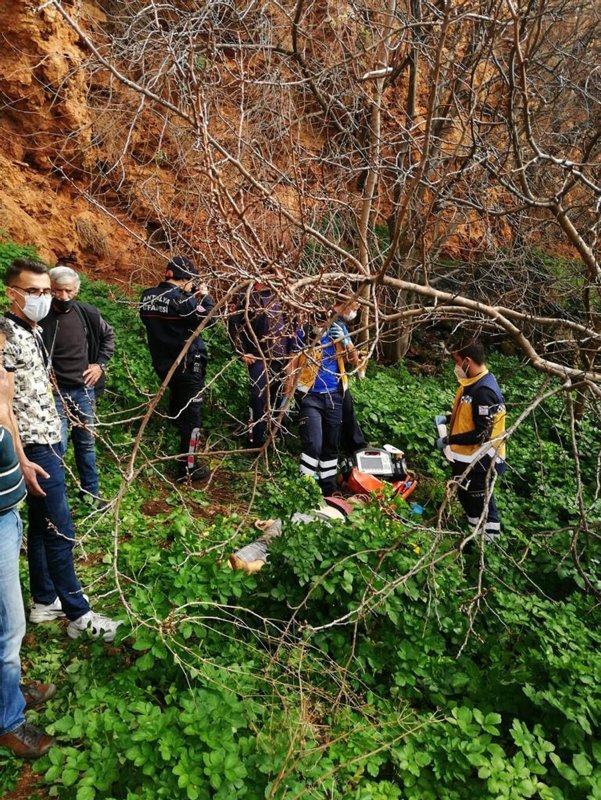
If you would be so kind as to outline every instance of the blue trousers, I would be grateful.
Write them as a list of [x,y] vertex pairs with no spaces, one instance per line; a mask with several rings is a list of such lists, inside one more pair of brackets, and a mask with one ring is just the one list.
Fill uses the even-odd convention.
[[302,447],[300,470],[301,474],[317,478],[322,493],[326,496],[335,492],[338,460],[338,451],[342,419],[343,395],[341,389],[331,393],[308,393],[299,400],[299,430]]
[[15,509],[0,513],[0,735],[14,729],[24,721],[25,702],[19,687],[21,672],[19,654],[22,640],[25,633],[25,616],[19,578],[19,552],[22,534],[21,518]]
[[82,387],[78,388],[60,388],[60,394],[55,391],[54,396],[57,410],[61,420],[61,442],[65,453],[68,446],[68,434],[70,428],[74,451],[75,461],[80,480],[81,489],[85,492],[97,497],[99,493],[99,480],[96,466],[94,432],[95,392],[92,387]]
[[62,459],[63,452],[61,443],[54,445],[26,445],[24,449],[27,458],[42,467],[49,475],[48,479],[37,478],[45,493],[45,497],[27,495],[28,513],[28,526],[27,549],[31,593],[35,602],[47,605],[59,598],[67,619],[74,620],[91,610],[74,571],[73,552],[75,533],[66,495],[65,476]]

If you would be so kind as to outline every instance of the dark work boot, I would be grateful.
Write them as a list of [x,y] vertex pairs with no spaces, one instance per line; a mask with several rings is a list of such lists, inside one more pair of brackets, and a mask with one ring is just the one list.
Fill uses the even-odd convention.
[[177,481],[182,483],[187,482],[202,481],[209,477],[211,473],[211,469],[201,464],[199,464],[191,470],[187,468],[180,472]]

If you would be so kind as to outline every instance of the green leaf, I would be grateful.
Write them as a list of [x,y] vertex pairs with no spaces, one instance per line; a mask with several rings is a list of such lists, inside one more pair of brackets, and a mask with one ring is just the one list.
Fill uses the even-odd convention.
[[74,785],[77,781],[79,777],[79,771],[75,769],[69,768],[65,768],[62,774],[62,781],[65,786],[70,786]]
[[591,764],[586,755],[582,753],[577,753],[579,754],[574,755],[572,762],[575,769],[579,775],[584,776],[590,776],[593,770]]

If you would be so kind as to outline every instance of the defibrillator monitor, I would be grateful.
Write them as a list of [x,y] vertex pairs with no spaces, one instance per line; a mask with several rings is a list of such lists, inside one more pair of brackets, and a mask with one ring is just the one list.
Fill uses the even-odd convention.
[[354,455],[358,470],[373,475],[384,475],[389,476],[393,474],[394,470],[391,457],[389,453],[381,449],[374,449],[372,450],[366,449],[356,452]]

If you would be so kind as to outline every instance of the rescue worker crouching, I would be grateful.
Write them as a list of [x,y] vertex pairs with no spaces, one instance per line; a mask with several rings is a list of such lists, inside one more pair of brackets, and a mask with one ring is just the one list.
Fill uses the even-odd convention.
[[[187,257],[177,256],[168,263],[164,280],[158,286],[145,290],[142,295],[140,307],[140,316],[146,328],[149,349],[156,374],[163,381],[189,338],[214,306],[205,283],[200,281],[198,270]],[[202,480],[210,474],[208,468],[196,462],[196,437],[200,425],[202,401],[207,361],[207,351],[202,336],[198,335],[192,342],[185,356],[174,372],[169,383],[169,415],[179,434],[179,456],[190,454],[190,458],[178,463],[178,480]]]
[[[458,498],[466,514],[469,526],[475,530],[484,516],[483,535],[485,541],[493,542],[501,534],[501,524],[492,488],[495,474],[502,475],[506,467],[505,424],[506,412],[504,399],[495,376],[486,368],[484,348],[480,342],[475,341],[468,344],[448,348],[455,362],[455,375],[460,385],[450,414],[437,416],[435,422],[449,425],[449,435],[437,439],[437,447],[442,451],[448,446],[452,463],[452,475],[460,480],[458,487]],[[485,511],[485,500],[488,495],[488,506]]]
[[315,344],[311,343],[299,352],[292,363],[285,395],[290,396],[296,381],[296,396],[299,408],[299,430],[302,448],[300,463],[300,473],[317,479],[322,493],[326,496],[335,492],[338,463],[339,445],[342,424],[344,399],[348,382],[345,361],[355,359],[353,345],[343,317],[352,313],[348,308],[348,300],[340,298],[325,323],[318,324],[310,335],[299,334],[299,347],[310,337],[319,339]]

